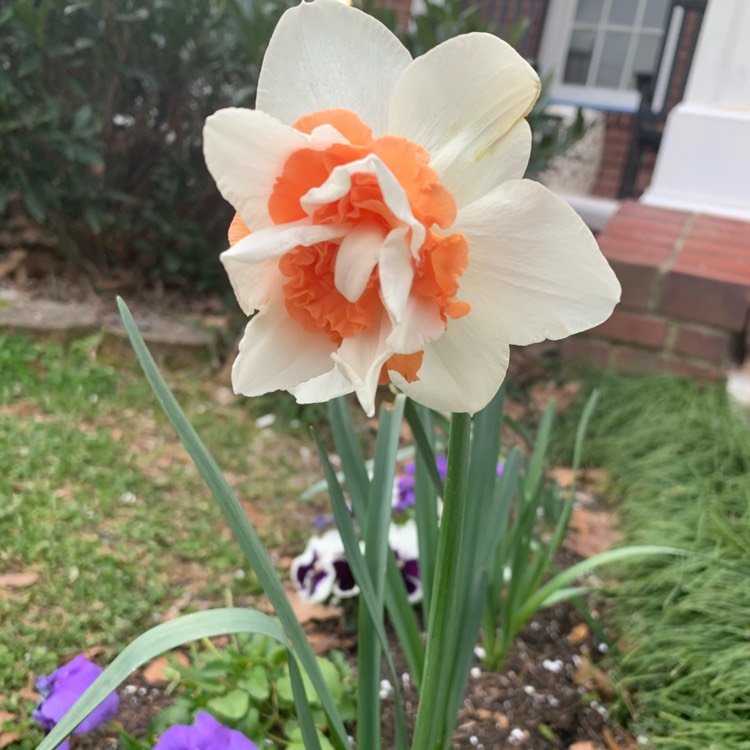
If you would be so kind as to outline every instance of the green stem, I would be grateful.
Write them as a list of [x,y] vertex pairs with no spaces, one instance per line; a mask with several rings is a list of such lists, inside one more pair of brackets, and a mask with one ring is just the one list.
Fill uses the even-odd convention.
[[453,414],[451,422],[448,455],[448,464],[432,594],[423,680],[415,729],[412,745],[413,750],[436,750],[444,745],[447,739],[440,736],[445,725],[445,713],[456,660],[454,656],[458,640],[458,626],[462,615],[460,603],[466,593],[458,590],[461,573],[457,568],[465,532],[467,495],[466,491],[471,428],[471,417],[467,414]]

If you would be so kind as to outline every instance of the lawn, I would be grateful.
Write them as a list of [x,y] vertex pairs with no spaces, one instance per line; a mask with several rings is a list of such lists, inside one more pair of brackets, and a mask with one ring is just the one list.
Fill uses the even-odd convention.
[[[68,349],[5,335],[0,338],[0,533],[4,542],[0,551],[0,717],[27,714],[33,680],[79,652],[93,649],[105,663],[123,643],[152,624],[207,603],[252,603],[259,591],[206,488],[159,409],[139,370],[129,362],[109,364],[97,360],[97,338],[78,341]],[[290,502],[319,474],[304,431],[294,421],[294,404],[274,398],[227,403],[207,367],[170,374],[171,385],[225,471],[268,546],[284,553],[302,546],[314,507]],[[19,725],[24,738],[17,748],[31,748],[41,736],[29,720]],[[259,429],[255,419],[269,413],[280,415],[276,425]]]

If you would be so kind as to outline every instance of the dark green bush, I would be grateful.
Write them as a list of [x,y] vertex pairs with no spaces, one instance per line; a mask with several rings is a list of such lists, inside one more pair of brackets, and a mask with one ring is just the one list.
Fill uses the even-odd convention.
[[[124,267],[199,286],[213,286],[223,275],[215,258],[223,248],[231,211],[218,194],[203,162],[201,131],[206,116],[224,106],[253,106],[262,55],[279,16],[294,0],[11,0],[0,12],[0,216],[11,200],[18,200],[30,217],[55,231],[65,255],[74,260],[84,257],[101,269]],[[405,42],[415,56],[457,33],[493,29],[472,9],[466,10],[458,0],[448,0],[442,5],[430,2],[405,35]],[[530,173],[537,173],[563,145],[558,128],[537,109],[531,117],[539,132]],[[368,9],[394,28],[396,14]]]
[[225,105],[253,106],[260,62],[273,27],[288,1],[269,0],[261,5],[237,0],[83,0],[66,3],[55,0],[14,0],[0,14],[0,192],[0,211],[15,194],[31,217],[54,228],[68,253],[79,250],[100,266],[135,263],[163,274],[210,282],[209,274],[217,274],[216,252],[224,245],[225,230],[232,213],[217,193],[203,163],[201,132],[206,115]]

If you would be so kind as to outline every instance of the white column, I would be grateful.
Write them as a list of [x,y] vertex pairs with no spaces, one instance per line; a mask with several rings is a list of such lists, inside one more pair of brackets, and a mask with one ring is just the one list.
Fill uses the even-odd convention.
[[709,0],[683,101],[669,114],[652,181],[641,200],[651,205],[701,212],[750,220],[750,2],[746,0]]

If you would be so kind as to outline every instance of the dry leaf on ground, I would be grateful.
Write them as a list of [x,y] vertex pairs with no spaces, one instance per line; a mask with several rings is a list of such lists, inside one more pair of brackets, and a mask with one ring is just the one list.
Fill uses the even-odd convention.
[[25,572],[0,575],[0,588],[22,588],[30,586],[36,583],[38,579],[38,573],[33,571],[29,571]]

